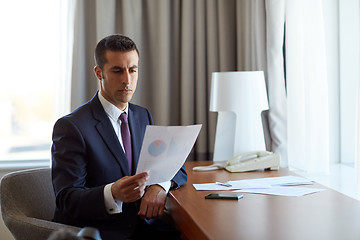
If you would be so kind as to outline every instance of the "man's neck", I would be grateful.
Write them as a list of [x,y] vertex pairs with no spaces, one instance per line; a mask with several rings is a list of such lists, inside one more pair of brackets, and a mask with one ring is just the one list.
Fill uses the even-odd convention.
[[100,95],[109,103],[113,105],[122,111],[126,111],[126,110],[128,107],[128,103],[124,103],[120,105],[118,104],[116,104],[109,99],[109,97],[100,90],[99,91]]

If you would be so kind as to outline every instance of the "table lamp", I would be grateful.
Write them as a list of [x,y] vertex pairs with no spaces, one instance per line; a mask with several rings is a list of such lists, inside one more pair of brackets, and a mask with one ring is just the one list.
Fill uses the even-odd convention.
[[266,91],[264,75],[263,71],[242,71],[238,72],[212,72],[210,104],[210,112],[218,112],[215,140],[213,162],[228,160],[235,155],[250,151],[265,150],[265,142],[261,116],[262,111],[268,109],[267,93]]

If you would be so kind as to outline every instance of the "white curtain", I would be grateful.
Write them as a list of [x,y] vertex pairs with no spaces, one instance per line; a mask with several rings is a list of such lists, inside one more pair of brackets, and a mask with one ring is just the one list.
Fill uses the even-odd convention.
[[60,32],[59,36],[60,40],[60,77],[60,81],[57,81],[55,86],[57,90],[58,94],[54,95],[54,119],[57,119],[65,114],[69,113],[70,109],[71,95],[71,83],[72,59],[74,34],[72,30],[74,25],[75,7],[75,1],[69,0],[62,0],[59,2],[60,8]]
[[281,155],[281,166],[284,167],[288,166],[287,137],[287,119],[286,96],[284,73],[284,55],[283,51],[284,37],[285,9],[285,0],[266,0],[266,26],[267,66],[267,85],[270,109],[269,112],[269,125],[271,137],[271,150]]
[[290,166],[310,172],[328,172],[329,168],[329,121],[328,88],[326,66],[325,44],[322,0],[288,0],[286,7],[286,71],[287,93],[288,127],[288,154]]

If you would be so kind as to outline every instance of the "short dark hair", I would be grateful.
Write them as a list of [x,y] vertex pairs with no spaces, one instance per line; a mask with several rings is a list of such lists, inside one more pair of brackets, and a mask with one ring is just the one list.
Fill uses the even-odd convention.
[[95,49],[95,62],[102,70],[107,61],[106,56],[106,52],[107,50],[114,51],[129,52],[128,51],[136,50],[136,51],[139,57],[139,52],[136,45],[133,40],[132,41],[129,37],[119,34],[115,34],[106,37],[101,40],[97,45]]

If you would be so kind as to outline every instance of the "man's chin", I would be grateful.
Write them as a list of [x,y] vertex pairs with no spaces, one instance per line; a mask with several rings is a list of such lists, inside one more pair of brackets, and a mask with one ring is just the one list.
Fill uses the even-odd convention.
[[130,102],[132,98],[130,97],[125,97],[127,98],[123,98],[117,99],[117,103],[120,104],[126,104]]

